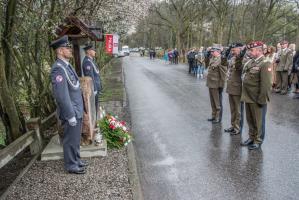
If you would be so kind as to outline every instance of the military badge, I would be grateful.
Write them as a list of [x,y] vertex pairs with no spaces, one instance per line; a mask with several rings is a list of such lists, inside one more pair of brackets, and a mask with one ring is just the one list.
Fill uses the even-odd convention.
[[61,75],[57,75],[59,76],[56,76],[56,82],[60,83],[61,82],[63,81],[63,77]]
[[268,67],[268,71],[271,72],[272,71],[271,67]]

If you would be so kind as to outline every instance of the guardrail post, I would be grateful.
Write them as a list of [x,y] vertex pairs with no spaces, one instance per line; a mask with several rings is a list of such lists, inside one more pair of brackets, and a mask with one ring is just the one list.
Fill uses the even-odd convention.
[[27,121],[26,122],[26,127],[28,131],[30,130],[34,130],[35,132],[35,139],[30,146],[30,150],[32,155],[34,155],[38,153],[42,150],[43,146],[43,142],[41,134],[41,119],[39,118],[32,118]]

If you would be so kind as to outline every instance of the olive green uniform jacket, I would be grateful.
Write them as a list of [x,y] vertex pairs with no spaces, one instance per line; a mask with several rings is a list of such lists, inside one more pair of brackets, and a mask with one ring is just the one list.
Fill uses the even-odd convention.
[[267,103],[268,100],[269,102],[269,95],[271,87],[271,63],[266,61],[264,56],[261,57],[257,59],[252,59],[245,64],[243,68],[243,76],[242,74],[243,80],[241,100],[242,101],[246,103],[254,103],[262,105]]
[[209,88],[224,88],[225,84],[227,68],[224,64],[223,62],[225,61],[221,60],[221,56],[218,57],[212,57],[210,60],[209,66],[208,69],[207,81],[206,86]]
[[280,60],[277,66],[276,71],[288,71],[290,72],[292,68],[293,60],[293,54],[291,50],[289,49],[284,49],[286,50],[281,50],[281,52],[279,60]]
[[233,57],[230,61],[228,71],[227,85],[226,92],[231,95],[236,95],[241,96],[242,90],[242,81],[241,77],[243,68],[242,59],[242,58],[237,57]]

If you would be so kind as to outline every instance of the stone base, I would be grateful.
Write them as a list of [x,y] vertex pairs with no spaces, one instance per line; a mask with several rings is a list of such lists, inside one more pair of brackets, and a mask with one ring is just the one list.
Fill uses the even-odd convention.
[[[63,159],[63,149],[61,145],[59,143],[59,137],[60,136],[56,135],[54,136],[53,136],[49,143],[44,150],[41,155],[41,159],[42,161],[53,160],[58,160]],[[102,140],[104,141],[98,146],[97,146],[93,144],[86,146],[81,146],[80,152],[80,156],[83,158],[95,157],[102,156],[106,156],[107,154],[107,145],[106,140]]]

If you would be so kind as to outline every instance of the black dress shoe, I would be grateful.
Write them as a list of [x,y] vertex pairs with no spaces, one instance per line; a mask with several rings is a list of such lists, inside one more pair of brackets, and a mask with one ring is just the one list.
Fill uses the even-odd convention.
[[68,173],[73,174],[85,174],[86,172],[87,171],[83,168],[77,168],[79,169],[69,170],[68,169]]
[[80,163],[79,166],[81,168],[86,167],[90,164],[86,163]]
[[241,142],[241,146],[248,146],[253,144],[253,139],[252,141],[249,137],[249,139],[245,140],[247,141]]
[[256,150],[260,148],[262,146],[260,144],[254,143],[248,146],[249,151],[250,150]]
[[216,119],[214,118],[208,118],[208,121],[212,121]]
[[80,160],[79,165],[79,167],[87,167],[89,165],[88,161],[84,160]]
[[240,131],[238,131],[234,130],[230,132],[230,135],[236,135],[240,134]]
[[218,119],[216,119],[212,120],[213,125],[214,124],[222,122]]
[[231,127],[223,130],[226,132],[233,132],[235,130],[233,129],[235,128]]

